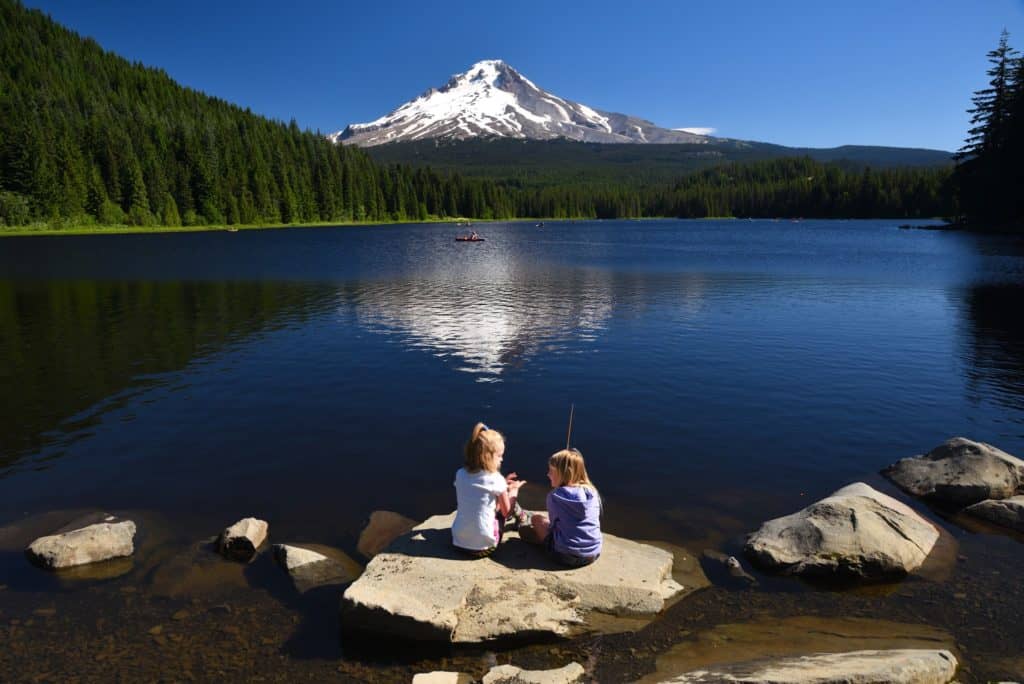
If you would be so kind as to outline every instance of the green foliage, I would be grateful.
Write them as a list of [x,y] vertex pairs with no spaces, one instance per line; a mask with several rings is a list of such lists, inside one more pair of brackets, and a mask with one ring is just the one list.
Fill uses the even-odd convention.
[[14,192],[0,191],[0,224],[13,225],[24,225],[29,223],[31,215],[31,210],[29,198],[25,196]]
[[[447,179],[431,173],[414,187],[411,168],[382,170],[359,149],[333,145],[320,134],[263,118],[229,103],[177,85],[162,70],[145,68],[102,50],[97,44],[55,24],[47,16],[11,0],[0,0],[0,182],[4,196],[3,221],[9,225],[88,215],[103,224],[250,223],[349,220],[384,220],[395,214],[417,217],[422,187],[441,188]],[[382,190],[385,178],[395,194]],[[28,200],[28,217],[23,202],[16,197]]]

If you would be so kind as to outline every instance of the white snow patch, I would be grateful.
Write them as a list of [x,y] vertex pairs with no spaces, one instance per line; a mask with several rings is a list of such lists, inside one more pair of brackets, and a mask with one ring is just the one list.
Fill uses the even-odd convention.
[[577,102],[577,107],[587,118],[603,127],[609,133],[612,131],[607,118],[600,115],[596,111],[585,105]]
[[670,130],[679,131],[699,135],[706,136],[714,134],[717,129],[712,127],[684,127],[682,128],[675,128]]

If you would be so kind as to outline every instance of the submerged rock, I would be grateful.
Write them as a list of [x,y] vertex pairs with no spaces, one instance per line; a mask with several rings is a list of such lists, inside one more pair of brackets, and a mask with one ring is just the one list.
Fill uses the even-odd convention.
[[854,483],[794,514],[766,522],[746,541],[745,552],[760,565],[789,574],[841,579],[885,579],[904,575],[918,568],[925,560],[939,538],[936,528],[904,504],[862,483]]
[[368,524],[360,534],[357,544],[357,549],[366,559],[371,559],[378,553],[387,547],[390,543],[416,526],[417,522],[411,519],[391,511],[379,510],[371,513]]
[[701,555],[706,565],[717,568],[718,572],[714,574],[710,569],[708,574],[717,575],[716,581],[727,586],[742,588],[752,587],[758,584],[757,579],[747,572],[738,559],[715,550],[705,549]]
[[250,516],[237,522],[223,531],[218,541],[218,549],[225,556],[231,559],[243,562],[248,562],[267,538],[268,528],[268,522]]
[[964,507],[989,499],[1002,499],[1024,492],[1024,461],[987,444],[956,436],[926,454],[903,459],[883,470],[882,474],[908,493],[942,504]]
[[946,684],[954,679],[958,661],[948,650],[901,649],[897,650],[870,650],[802,656],[734,664],[687,672],[670,679],[662,680],[664,684],[687,684],[733,682],[748,684],[822,684],[830,682],[884,682],[888,684]]
[[317,545],[292,545],[278,544],[273,546],[276,559],[286,569],[297,589],[303,593],[320,586],[345,584],[355,579],[361,571],[361,566],[339,550]]
[[246,566],[225,562],[217,552],[218,537],[214,536],[185,547],[169,547],[163,550],[151,572],[146,575],[147,591],[157,596],[180,598],[185,597],[202,597],[210,599],[250,585],[245,575]]
[[512,665],[503,665],[494,667],[483,677],[482,684],[575,684],[582,681],[586,670],[579,664],[574,662],[561,668],[549,670],[525,670]]
[[1001,500],[986,500],[970,506],[965,509],[965,513],[987,520],[1001,526],[1009,528],[1024,533],[1024,494]]
[[108,514],[98,513],[73,522],[52,535],[41,537],[32,542],[26,550],[26,554],[33,563],[47,569],[53,570],[72,567],[129,556],[134,552],[135,523],[130,520],[120,520]]
[[591,630],[587,618],[591,611],[615,616],[652,617],[662,609],[666,600],[692,588],[682,586],[672,579],[672,553],[606,534],[602,556],[594,564],[573,570],[555,564],[540,547],[528,545],[511,531],[492,557],[474,560],[452,547],[450,527],[455,514],[432,517],[405,534],[368,564],[362,576],[347,589],[342,598],[343,627],[418,639],[459,643],[481,642],[509,637],[539,638],[570,635]]

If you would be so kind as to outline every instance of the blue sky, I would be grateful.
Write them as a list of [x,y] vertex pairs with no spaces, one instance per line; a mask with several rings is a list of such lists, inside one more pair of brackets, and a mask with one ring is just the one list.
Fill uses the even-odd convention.
[[133,0],[24,0],[27,6],[44,10],[57,21],[127,58],[166,70],[176,81],[269,116],[327,132],[379,117],[481,59],[502,58],[542,88],[596,108],[640,116],[664,127],[711,126],[722,136],[812,147],[860,144],[957,149],[966,134],[971,93],[985,85],[986,53],[995,47],[1003,27],[1011,33],[1010,44],[1024,50],[1024,0],[907,0],[844,2],[657,1],[564,3],[550,2],[331,2],[327,0],[220,2],[185,0],[161,3]]

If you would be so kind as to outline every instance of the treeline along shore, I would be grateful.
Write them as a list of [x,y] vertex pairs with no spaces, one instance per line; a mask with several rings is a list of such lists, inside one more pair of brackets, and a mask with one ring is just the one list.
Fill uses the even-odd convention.
[[951,214],[947,191],[950,168],[873,169],[838,163],[823,164],[807,158],[774,160],[712,168],[672,180],[640,185],[617,179],[581,180],[577,172],[546,172],[543,184],[525,183],[511,172],[500,178],[484,178],[402,164],[378,164],[360,149],[331,143],[322,134],[259,116],[227,102],[178,85],[165,72],[125,60],[13,0],[0,0],[0,197],[0,224],[6,231],[84,229],[112,226],[154,227],[342,223],[436,220],[454,216],[484,219],[750,216],[861,217],[927,217]]
[[976,94],[973,127],[956,165],[872,168],[853,160],[825,162],[806,157],[767,159],[696,168],[672,178],[625,166],[613,172],[554,166],[534,170],[491,168],[485,176],[469,168],[376,161],[360,148],[333,144],[320,133],[256,115],[249,110],[176,84],[164,71],[129,62],[13,0],[0,1],[0,233],[98,229],[114,226],[139,228],[423,221],[448,219],[710,217],[907,218],[951,217],[973,225],[1019,226],[1020,173],[1010,161],[1020,144],[1014,123],[1022,106],[1021,60],[1004,39],[991,54],[993,86]]

